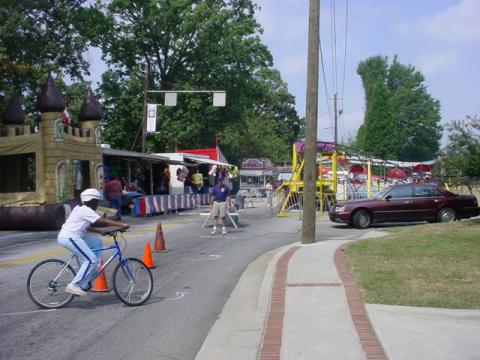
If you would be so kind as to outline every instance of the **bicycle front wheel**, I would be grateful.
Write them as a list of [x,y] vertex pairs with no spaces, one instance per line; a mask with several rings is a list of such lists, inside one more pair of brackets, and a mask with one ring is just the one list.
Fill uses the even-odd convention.
[[48,259],[39,263],[33,268],[28,276],[27,283],[27,289],[30,299],[37,305],[43,308],[50,309],[55,309],[63,307],[73,300],[74,295],[65,292],[66,286],[72,281],[76,274],[74,270],[70,265],[66,265],[64,261],[56,259]]
[[131,306],[138,306],[144,304],[151,296],[153,289],[153,277],[149,268],[141,261],[135,258],[128,258],[124,263],[120,262],[113,271],[113,288],[116,295],[124,304]]

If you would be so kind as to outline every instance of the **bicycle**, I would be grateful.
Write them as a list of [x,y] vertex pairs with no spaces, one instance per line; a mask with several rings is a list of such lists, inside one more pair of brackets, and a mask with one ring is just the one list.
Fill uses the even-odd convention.
[[[124,240],[126,249],[126,240],[123,235],[124,229],[115,229],[101,233],[104,235],[113,237],[113,244],[91,250],[96,253],[114,249],[114,252],[106,262],[97,270],[92,278],[91,282],[112,262],[114,258],[118,257],[119,261],[114,270],[112,283],[115,294],[121,302],[129,306],[138,306],[144,304],[151,296],[153,289],[153,277],[150,270],[141,260],[134,258],[127,258],[123,256],[119,241]],[[71,264],[74,258],[78,261],[77,257],[72,254],[66,261],[58,259],[48,259],[40,262],[30,271],[27,281],[27,289],[30,299],[37,305],[42,308],[51,309],[57,309],[68,305],[76,295],[65,292],[65,287],[72,281],[76,274]],[[121,238],[117,241],[118,236]]]

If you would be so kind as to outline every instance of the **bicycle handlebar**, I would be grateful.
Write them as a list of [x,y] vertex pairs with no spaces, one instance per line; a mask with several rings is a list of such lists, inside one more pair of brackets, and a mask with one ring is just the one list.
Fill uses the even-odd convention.
[[123,233],[127,231],[127,228],[113,228],[115,229],[105,230],[107,231],[102,231],[102,235],[107,236],[113,236],[120,232],[121,233]]

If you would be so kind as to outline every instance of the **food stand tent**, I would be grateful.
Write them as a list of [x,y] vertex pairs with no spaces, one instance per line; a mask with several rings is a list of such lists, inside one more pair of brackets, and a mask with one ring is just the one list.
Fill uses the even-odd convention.
[[183,153],[199,155],[209,158],[209,159],[217,161],[222,163],[225,165],[230,166],[226,158],[218,146],[211,148],[192,149],[186,150],[176,150],[177,153]]

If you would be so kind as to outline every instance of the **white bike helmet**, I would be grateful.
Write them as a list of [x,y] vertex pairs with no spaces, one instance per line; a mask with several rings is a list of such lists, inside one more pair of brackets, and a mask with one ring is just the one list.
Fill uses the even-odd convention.
[[90,188],[85,190],[80,194],[80,197],[82,201],[82,203],[84,203],[94,199],[101,200],[102,196],[100,192],[96,189],[94,188]]

